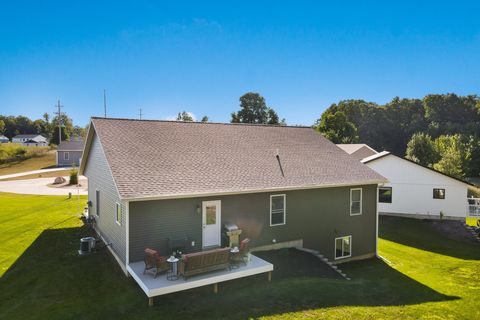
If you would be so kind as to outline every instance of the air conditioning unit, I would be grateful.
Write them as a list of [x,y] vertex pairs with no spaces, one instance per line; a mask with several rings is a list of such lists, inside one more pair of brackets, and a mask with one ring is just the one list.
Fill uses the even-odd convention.
[[81,255],[85,255],[91,253],[94,248],[95,248],[96,240],[94,237],[85,237],[80,239],[80,248],[77,252]]

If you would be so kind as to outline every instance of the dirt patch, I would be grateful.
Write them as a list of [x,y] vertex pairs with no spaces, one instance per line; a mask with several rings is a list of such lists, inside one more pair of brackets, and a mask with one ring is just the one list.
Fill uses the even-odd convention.
[[431,224],[433,228],[447,237],[454,240],[471,242],[474,243],[478,243],[478,242],[471,233],[467,230],[462,221],[448,220],[426,220]]
[[275,278],[306,277],[316,277],[338,279],[343,279],[340,275],[329,266],[318,258],[308,253],[291,248],[292,249],[284,249],[261,252],[253,252],[254,255],[271,263],[274,265],[274,269],[273,274]]

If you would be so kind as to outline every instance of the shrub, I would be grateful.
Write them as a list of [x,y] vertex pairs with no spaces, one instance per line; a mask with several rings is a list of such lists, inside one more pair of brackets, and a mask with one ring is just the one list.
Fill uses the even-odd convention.
[[78,183],[78,170],[74,167],[70,170],[70,174],[69,183],[71,185],[77,185]]

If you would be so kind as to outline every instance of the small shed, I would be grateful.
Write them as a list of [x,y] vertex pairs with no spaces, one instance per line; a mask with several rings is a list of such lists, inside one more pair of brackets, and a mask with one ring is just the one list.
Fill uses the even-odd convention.
[[73,140],[69,141],[63,141],[59,144],[57,148],[56,165],[60,167],[63,166],[73,166],[71,165],[79,166],[80,164],[83,152],[84,142],[83,140]]

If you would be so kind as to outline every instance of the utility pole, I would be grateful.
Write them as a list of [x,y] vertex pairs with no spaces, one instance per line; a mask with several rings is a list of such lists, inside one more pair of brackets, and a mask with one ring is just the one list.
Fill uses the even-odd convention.
[[54,113],[57,114],[58,118],[59,136],[59,145],[61,141],[61,134],[62,120],[61,116],[62,114],[61,109],[64,106],[60,105],[60,100],[58,100],[57,105],[57,112]]
[[104,88],[103,92],[104,90],[104,116],[106,119],[107,115],[107,111],[106,98],[106,91]]
[[142,114],[143,116],[142,112],[142,108],[139,108],[139,119],[142,120]]

